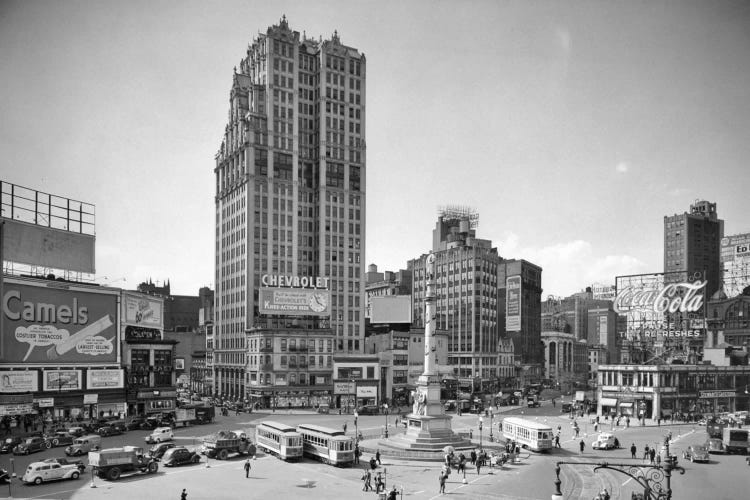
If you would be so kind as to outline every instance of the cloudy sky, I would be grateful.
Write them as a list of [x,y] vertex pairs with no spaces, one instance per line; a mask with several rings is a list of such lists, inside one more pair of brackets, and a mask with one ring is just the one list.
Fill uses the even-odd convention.
[[684,212],[695,199],[715,200],[727,234],[750,231],[747,203],[750,173],[750,3],[743,1],[352,1],[0,1],[0,180],[95,204],[98,281],[133,289],[143,280],[171,281],[173,293],[195,295],[200,286],[213,286],[214,160],[227,118],[231,75],[255,35],[286,15],[292,29],[328,39],[336,29],[343,43],[361,49],[367,56],[367,262],[394,272],[429,249],[439,205],[468,205],[479,211],[478,237],[492,240],[504,258],[525,258],[543,267],[544,294],[567,295],[595,282],[613,283],[616,275],[662,271],[663,216]]

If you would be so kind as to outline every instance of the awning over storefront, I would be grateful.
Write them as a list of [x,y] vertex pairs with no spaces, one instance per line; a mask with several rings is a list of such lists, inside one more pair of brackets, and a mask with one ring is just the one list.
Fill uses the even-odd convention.
[[631,408],[633,407],[633,403],[631,402],[622,402],[624,403],[620,403],[620,408]]
[[617,406],[617,399],[615,398],[602,398],[601,401],[601,405],[604,407],[613,407]]

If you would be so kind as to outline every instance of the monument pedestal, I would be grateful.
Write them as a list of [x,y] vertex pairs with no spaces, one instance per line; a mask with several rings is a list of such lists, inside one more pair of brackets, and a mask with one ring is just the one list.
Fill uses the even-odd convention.
[[461,437],[453,432],[451,424],[452,416],[445,414],[444,408],[440,401],[440,384],[436,377],[421,375],[417,385],[418,400],[415,404],[415,411],[405,417],[407,422],[407,428],[406,433],[396,435],[390,438],[379,442],[380,446],[403,450],[427,452],[438,452],[448,445],[457,450],[474,448],[473,444],[468,440]]

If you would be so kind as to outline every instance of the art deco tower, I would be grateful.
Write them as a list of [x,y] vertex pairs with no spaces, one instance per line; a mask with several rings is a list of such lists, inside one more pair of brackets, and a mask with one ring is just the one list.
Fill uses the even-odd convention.
[[[245,333],[250,327],[279,328],[292,326],[307,329],[328,328],[335,334],[334,351],[340,353],[358,353],[363,347],[364,325],[365,200],[366,156],[365,139],[366,61],[363,53],[342,44],[336,32],[330,40],[314,40],[291,30],[284,18],[254,39],[233,75],[229,99],[228,120],[215,164],[216,183],[214,383],[215,392],[232,397],[244,397],[248,380]],[[258,299],[263,276],[328,277],[331,302],[331,318],[260,315]]]

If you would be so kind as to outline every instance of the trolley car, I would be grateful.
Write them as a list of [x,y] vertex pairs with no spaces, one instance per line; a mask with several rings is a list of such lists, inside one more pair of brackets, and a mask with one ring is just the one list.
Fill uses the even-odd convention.
[[553,433],[552,429],[549,425],[534,421],[516,417],[507,417],[502,422],[502,433],[505,438],[513,440],[524,448],[538,452],[546,451],[552,448],[552,441]]
[[308,456],[319,460],[324,463],[336,466],[348,466],[353,464],[354,460],[354,439],[345,435],[342,430],[333,429],[316,425],[302,424],[297,426],[297,431],[302,435],[303,449],[304,454]]
[[302,457],[303,453],[302,437],[294,427],[274,421],[264,421],[257,425],[256,430],[256,443],[258,447],[270,454],[274,455],[283,460],[296,460]]

